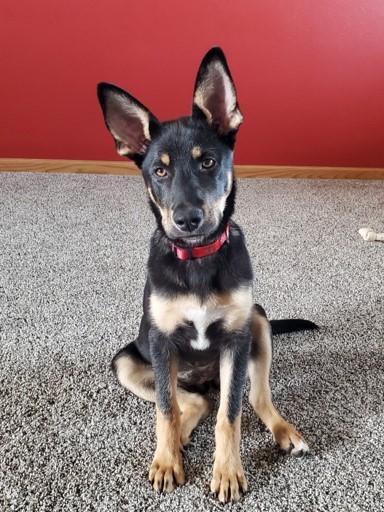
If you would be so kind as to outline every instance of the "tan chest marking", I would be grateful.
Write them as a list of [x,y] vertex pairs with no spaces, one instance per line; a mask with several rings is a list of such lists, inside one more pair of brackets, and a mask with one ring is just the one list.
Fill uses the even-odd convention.
[[191,294],[185,295],[179,295],[171,299],[155,293],[150,296],[150,313],[153,321],[158,328],[165,334],[170,335],[180,326],[189,321],[193,322],[198,334],[197,340],[191,340],[192,347],[199,350],[203,350],[209,347],[209,342],[205,335],[207,328],[214,322],[218,320],[223,320],[224,328],[229,332],[235,331],[241,329],[249,319],[252,311],[252,291],[250,287],[243,287],[236,290],[220,295],[213,295],[203,302],[196,296]]

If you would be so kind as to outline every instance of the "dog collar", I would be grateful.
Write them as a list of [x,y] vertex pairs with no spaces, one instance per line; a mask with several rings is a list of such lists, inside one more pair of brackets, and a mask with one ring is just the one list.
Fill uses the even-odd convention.
[[211,243],[207,245],[188,248],[183,248],[176,245],[172,243],[172,250],[178,259],[183,260],[193,259],[205,257],[213,254],[219,251],[224,244],[229,240],[229,225],[228,223],[225,229],[218,239]]

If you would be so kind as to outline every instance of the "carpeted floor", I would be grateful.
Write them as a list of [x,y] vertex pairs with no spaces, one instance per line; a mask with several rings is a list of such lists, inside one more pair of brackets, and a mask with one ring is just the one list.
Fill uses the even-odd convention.
[[188,483],[170,495],[155,495],[146,479],[155,445],[153,406],[130,395],[117,385],[108,367],[114,352],[137,335],[149,234],[154,226],[140,178],[9,173],[0,176],[0,511],[208,511],[220,510],[279,511],[384,511],[384,284],[384,243],[364,243],[357,231],[363,225],[384,231],[384,182],[255,180],[240,182],[236,218],[245,229],[256,276],[254,295],[272,318],[302,316],[318,323],[321,331],[276,337],[272,384],[275,400],[282,412],[301,429],[312,449],[312,455],[295,460],[279,452],[245,401],[243,417],[242,457],[250,489],[239,504],[223,507],[208,493],[213,449],[213,415],[198,428],[184,458]]

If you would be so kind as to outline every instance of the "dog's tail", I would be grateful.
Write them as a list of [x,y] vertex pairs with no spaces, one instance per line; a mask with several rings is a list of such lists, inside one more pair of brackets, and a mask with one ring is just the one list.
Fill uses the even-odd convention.
[[309,330],[315,330],[319,327],[314,323],[308,320],[300,319],[282,319],[280,320],[271,320],[270,322],[272,330],[272,334],[280,334],[298,331]]

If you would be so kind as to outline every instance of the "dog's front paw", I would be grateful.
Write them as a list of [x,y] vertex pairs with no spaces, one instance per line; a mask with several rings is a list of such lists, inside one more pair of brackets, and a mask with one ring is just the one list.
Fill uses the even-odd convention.
[[149,479],[152,483],[155,490],[160,492],[162,491],[171,492],[177,487],[175,486],[184,484],[185,479],[181,454],[176,455],[172,455],[165,456],[155,455],[149,473]]
[[293,425],[284,420],[282,420],[273,427],[272,432],[274,438],[282,450],[290,453],[291,455],[298,456],[308,452],[309,448],[307,444],[301,435],[296,429]]
[[247,492],[247,483],[242,466],[240,461],[236,462],[219,463],[215,461],[213,469],[213,475],[210,487],[211,488],[211,492],[217,494],[219,501],[223,503],[230,501],[238,501],[240,498],[240,492]]

